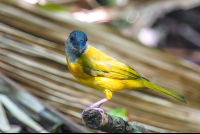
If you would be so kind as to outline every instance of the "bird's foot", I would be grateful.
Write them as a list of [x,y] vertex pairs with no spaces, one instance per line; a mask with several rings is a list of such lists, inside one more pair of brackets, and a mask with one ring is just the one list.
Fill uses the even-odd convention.
[[102,104],[103,103],[107,101],[107,99],[105,98],[92,105],[87,108],[83,111],[81,115],[83,115],[80,117],[84,118],[83,117],[84,112],[90,110],[94,109],[99,111],[103,113],[105,113],[103,109],[99,108]]
[[103,109],[99,108],[94,108],[92,109],[98,110],[98,111],[103,113],[104,115],[105,111]]

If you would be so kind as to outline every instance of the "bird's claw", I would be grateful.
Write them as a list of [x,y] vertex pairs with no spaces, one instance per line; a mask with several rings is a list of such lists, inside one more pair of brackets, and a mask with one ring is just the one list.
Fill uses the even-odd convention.
[[94,108],[92,109],[98,110],[98,111],[103,113],[104,115],[105,111],[103,109],[99,108]]

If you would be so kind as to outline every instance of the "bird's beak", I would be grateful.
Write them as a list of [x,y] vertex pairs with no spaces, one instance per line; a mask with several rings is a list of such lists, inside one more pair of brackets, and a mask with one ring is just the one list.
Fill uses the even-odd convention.
[[86,43],[82,42],[79,42],[79,52],[82,53],[83,52],[83,48],[85,45],[84,44]]

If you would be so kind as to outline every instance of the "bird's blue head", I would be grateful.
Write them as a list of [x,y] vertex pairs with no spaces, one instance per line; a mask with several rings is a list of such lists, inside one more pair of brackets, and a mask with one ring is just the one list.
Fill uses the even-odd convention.
[[66,53],[71,62],[75,61],[75,60],[85,52],[88,46],[87,41],[87,36],[84,32],[76,30],[77,31],[73,31],[70,35],[65,44]]

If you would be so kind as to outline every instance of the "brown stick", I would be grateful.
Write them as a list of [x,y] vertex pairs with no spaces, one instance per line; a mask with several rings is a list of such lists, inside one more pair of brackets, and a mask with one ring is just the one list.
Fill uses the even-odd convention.
[[136,123],[131,123],[123,120],[122,118],[110,115],[109,114],[100,112],[96,110],[88,110],[90,111],[85,111],[83,114],[83,123],[88,127],[92,129],[94,129],[99,130],[103,132],[116,133],[149,133],[149,131],[145,128],[143,126],[139,125]]

